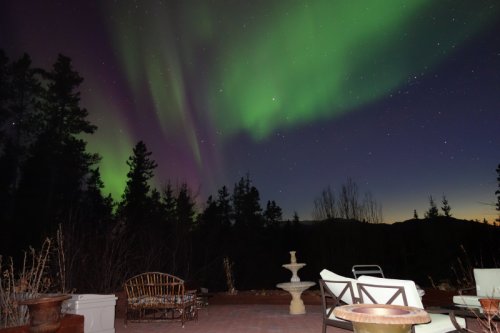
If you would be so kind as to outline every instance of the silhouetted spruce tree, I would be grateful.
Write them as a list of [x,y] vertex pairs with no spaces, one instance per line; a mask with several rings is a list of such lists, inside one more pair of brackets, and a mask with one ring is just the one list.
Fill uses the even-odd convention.
[[[220,224],[220,240],[227,240],[230,236],[232,224],[232,219],[234,210],[231,201],[231,197],[227,188],[228,187],[224,186],[218,190],[216,203],[217,207],[217,224]],[[228,251],[227,245],[223,241],[220,245],[220,253],[227,257]]]
[[[159,194],[159,202],[156,203],[157,209],[157,213],[162,215],[153,217],[154,221],[151,226],[153,228],[149,232],[154,234],[156,239],[154,242],[159,243],[151,246],[157,246],[158,252],[156,256],[162,260],[161,271],[169,271],[172,269],[173,261],[171,257],[172,248],[171,250],[170,238],[174,237],[174,229],[176,222],[176,196],[170,183],[166,183],[158,194]],[[156,190],[153,190],[152,198],[153,197]]]
[[147,199],[143,214],[143,224],[139,227],[140,231],[137,235],[141,243],[142,247],[140,251],[145,257],[143,263],[145,269],[157,271],[169,271],[168,263],[165,259],[167,255],[167,250],[165,244],[171,236],[172,229],[167,220],[166,207],[161,193],[153,187],[150,192],[149,198]]
[[218,190],[217,205],[218,219],[221,225],[226,229],[231,226],[231,223],[234,210],[231,202],[231,198],[227,187],[224,186]]
[[450,212],[451,210],[451,208],[445,195],[443,195],[442,201],[443,207],[442,205],[441,209],[446,217],[450,217],[452,216]]
[[113,211],[114,202],[110,194],[104,196],[102,192],[104,188],[104,184],[101,178],[99,167],[91,170],[86,182],[85,190],[82,197],[80,208],[82,220],[89,228],[94,235],[103,234],[107,234],[112,229]]
[[179,223],[183,225],[186,231],[190,231],[194,228],[195,224],[195,217],[196,215],[194,198],[187,184],[183,183],[180,187],[178,191],[177,199],[176,204],[176,215]]
[[431,219],[437,217],[438,217],[439,213],[433,198],[432,196],[429,196],[429,202],[430,206],[428,211],[425,213],[425,217]]
[[274,200],[272,200],[267,202],[265,211],[264,212],[264,216],[268,225],[272,225],[276,223],[277,222],[282,221],[282,209],[278,206]]
[[230,256],[231,246],[231,230],[232,208],[230,195],[226,186],[222,186],[218,191],[216,200],[211,195],[206,202],[206,207],[203,212],[199,217],[199,223],[197,231],[197,239],[196,243],[197,249],[195,252],[198,256],[197,262],[199,263],[200,272],[198,273],[202,284],[220,285],[219,288],[223,288],[225,279],[221,267],[224,257]]
[[231,245],[233,255],[230,259],[234,262],[235,278],[240,288],[244,289],[247,284],[251,283],[251,279],[258,279],[260,272],[253,268],[251,262],[257,262],[265,260],[265,255],[263,247],[258,245],[263,243],[265,236],[263,232],[264,220],[261,214],[262,210],[259,202],[260,198],[259,192],[256,187],[252,185],[248,173],[246,177],[242,177],[235,185],[232,198],[234,213],[234,218],[233,235]]
[[196,215],[194,198],[187,184],[183,183],[179,188],[176,200],[176,220],[174,226],[174,230],[171,241],[174,251],[173,255],[174,263],[173,271],[180,276],[183,276],[186,280],[190,275],[191,264],[193,257],[192,232],[195,227],[195,219]]
[[2,152],[6,134],[5,132],[7,128],[6,120],[8,119],[9,115],[8,110],[7,110],[9,98],[11,95],[11,91],[9,87],[10,77],[8,73],[9,59],[5,53],[3,49],[0,49],[0,152]]
[[0,55],[0,164],[0,199],[6,209],[1,210],[5,217],[2,221],[12,221],[15,196],[19,183],[21,166],[27,159],[29,146],[34,142],[41,127],[38,106],[41,88],[37,70],[31,67],[31,58],[25,53],[20,59],[8,65],[6,55]]
[[[70,58],[60,55],[49,72],[43,71],[43,90],[40,103],[41,120],[39,134],[30,150],[30,155],[23,167],[18,193],[17,210],[22,212],[22,220],[30,224],[30,230],[40,233],[48,228],[54,229],[59,223],[74,222],[76,218],[74,214],[80,201],[86,177],[89,175],[92,166],[99,161],[99,155],[86,153],[86,142],[81,138],[81,134],[92,134],[97,128],[87,120],[88,113],[86,109],[80,107],[80,94],[78,90],[83,78],[73,69]],[[31,207],[27,211],[24,207]]]
[[[500,164],[499,164],[496,170],[498,176],[497,177],[498,186],[498,190],[495,191],[496,197],[497,195],[496,210],[500,212]],[[500,214],[499,217],[495,220],[500,223]]]
[[262,209],[259,202],[260,200],[260,195],[256,187],[252,186],[249,175],[247,173],[246,177],[242,177],[236,185],[235,183],[232,199],[234,212],[235,226],[250,227],[248,226],[254,227],[261,224],[261,215]]
[[41,100],[42,89],[40,80],[43,73],[40,69],[33,68],[30,56],[25,53],[20,59],[10,64],[7,69],[6,87],[8,90],[4,97],[6,96],[4,114],[2,118],[2,128],[5,132],[6,136],[19,148],[21,154],[26,154],[27,147],[31,145],[37,137],[42,125],[40,118],[41,114],[39,109]]
[[10,248],[10,243],[9,239],[12,238],[13,230],[12,232],[13,225],[9,222],[7,209],[12,194],[8,192],[11,181],[8,175],[12,169],[11,157],[5,157],[5,143],[4,121],[7,117],[6,105],[8,96],[7,67],[9,60],[4,51],[0,48],[0,142],[3,142],[4,144],[0,144],[0,207],[4,208],[0,210],[0,221],[3,221],[5,230],[0,235],[0,253],[5,253],[4,250]]
[[[64,242],[65,257],[72,260],[66,260],[66,286],[68,290],[74,288],[81,290],[93,290],[102,288],[105,283],[103,278],[109,282],[109,270],[102,276],[102,265],[113,266],[119,263],[109,259],[109,249],[116,238],[111,236],[114,225],[113,202],[111,195],[103,196],[102,191],[104,187],[98,168],[90,170],[90,175],[86,179],[80,202],[74,211],[75,220],[65,223],[62,227]],[[121,258],[127,257],[124,251],[119,254]]]
[[419,218],[418,214],[416,210],[414,210],[413,218],[418,220]]
[[208,199],[206,203],[206,208],[200,216],[200,227],[204,232],[205,235],[212,235],[212,237],[218,240],[214,244],[217,248],[218,255],[223,255],[227,256],[227,240],[230,236],[232,222],[231,221],[233,213],[233,209],[231,203],[231,198],[226,186],[219,189],[216,200],[211,196]]
[[198,275],[201,286],[206,286],[212,283],[211,275],[215,275],[217,270],[213,270],[213,265],[212,264],[218,256],[218,252],[219,246],[223,244],[219,239],[221,225],[218,219],[218,207],[212,196],[210,195],[207,200],[205,208],[202,213],[198,217],[198,221],[195,236],[196,241],[194,242],[195,246],[194,253],[195,257],[195,265],[198,269],[197,275]]
[[130,243],[129,248],[134,255],[134,258],[128,262],[131,271],[137,273],[149,270],[159,270],[158,266],[161,260],[161,254],[159,256],[160,244],[156,244],[156,237],[160,232],[156,228],[155,213],[159,207],[159,202],[154,200],[159,200],[160,196],[155,194],[153,190],[151,190],[149,182],[154,177],[154,171],[157,166],[156,162],[151,158],[152,152],[149,151],[146,145],[143,141],[139,141],[133,148],[133,153],[126,162],[129,168],[126,185],[121,201],[118,205],[117,214],[118,219],[124,223],[126,237]]
[[167,223],[168,224],[173,224],[175,221],[175,212],[176,202],[175,204],[176,199],[175,196],[174,191],[171,184],[167,183],[162,190],[162,194],[161,196],[165,211],[165,215]]
[[124,193],[118,207],[118,216],[127,223],[127,227],[131,230],[139,229],[149,222],[149,211],[144,207],[151,207],[151,197],[149,181],[153,178],[155,169],[157,165],[155,161],[151,159],[152,152],[148,151],[146,144],[140,140],[133,149],[133,155],[129,157],[127,164],[129,167],[129,171],[127,174],[127,181]]
[[162,194],[155,188],[153,188],[150,195],[151,199],[150,201],[151,205],[149,208],[153,230],[155,232],[161,228],[166,224],[166,209],[163,201]]

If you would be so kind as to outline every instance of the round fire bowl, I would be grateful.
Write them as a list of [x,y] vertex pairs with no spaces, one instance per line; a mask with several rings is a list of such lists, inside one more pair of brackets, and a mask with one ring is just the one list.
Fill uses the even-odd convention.
[[411,307],[394,305],[378,304],[356,304],[354,305],[348,305],[335,308],[334,313],[337,317],[355,322],[382,324],[417,324],[430,322],[430,317],[428,313],[422,309]]

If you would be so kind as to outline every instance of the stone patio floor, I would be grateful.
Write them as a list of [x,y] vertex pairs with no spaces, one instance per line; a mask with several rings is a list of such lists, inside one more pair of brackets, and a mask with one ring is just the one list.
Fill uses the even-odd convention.
[[[322,329],[322,322],[321,305],[306,305],[306,315],[290,315],[288,305],[247,304],[229,304],[227,305],[212,305],[199,311],[199,317],[197,321],[188,321],[183,329],[179,321],[155,323],[129,323],[125,328],[123,318],[117,318],[115,322],[115,333],[154,333],[158,332],[181,333],[221,333],[225,332],[238,333],[278,333],[282,332],[293,333],[320,333]],[[468,328],[477,333],[482,332],[476,321],[468,319]],[[331,327],[327,327],[327,333],[344,333],[349,331]]]
[[[297,333],[321,332],[322,323],[321,306],[315,305],[306,305],[306,309],[307,313],[303,315],[290,315],[288,305],[243,304],[241,305],[230,304],[226,305],[210,305],[208,308],[200,309],[197,321],[187,321],[183,329],[179,321],[156,323],[129,323],[125,328],[123,318],[117,318],[115,322],[115,327],[116,333],[162,332],[177,333],[218,333],[222,332],[241,333],[278,333],[282,332]],[[342,329],[338,332],[345,332]]]

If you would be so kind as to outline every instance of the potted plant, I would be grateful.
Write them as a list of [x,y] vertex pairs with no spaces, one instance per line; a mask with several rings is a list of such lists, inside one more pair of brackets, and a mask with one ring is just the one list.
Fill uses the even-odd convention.
[[500,299],[498,298],[493,298],[487,297],[489,298],[480,298],[479,301],[483,310],[485,314],[490,315],[494,315],[498,313],[499,313],[499,307]]
[[29,331],[39,333],[55,333],[61,325],[61,306],[63,301],[72,297],[69,295],[48,295],[25,300],[20,302],[21,305],[26,305],[29,310],[29,314],[30,322]]
[[63,301],[70,298],[71,296],[59,293],[55,294],[46,294],[51,290],[56,290],[53,284],[54,280],[48,273],[47,267],[49,262],[52,249],[52,240],[48,238],[42,243],[40,251],[37,251],[32,247],[24,253],[23,266],[19,269],[15,269],[13,259],[9,258],[7,262],[6,267],[2,267],[2,257],[0,256],[0,297],[0,328],[4,328],[23,327],[29,323],[31,332],[55,332],[60,325],[61,313],[61,306]]

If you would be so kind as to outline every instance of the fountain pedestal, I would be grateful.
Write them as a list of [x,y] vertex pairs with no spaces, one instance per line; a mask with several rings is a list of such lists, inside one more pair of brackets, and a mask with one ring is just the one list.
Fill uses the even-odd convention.
[[297,263],[296,260],[295,251],[290,251],[291,259],[291,263],[282,265],[285,268],[291,271],[292,275],[291,282],[288,282],[277,284],[277,287],[283,289],[291,294],[292,298],[290,305],[290,314],[294,315],[297,314],[304,314],[306,313],[304,304],[301,298],[302,292],[316,284],[312,282],[307,281],[301,282],[298,276],[298,270],[305,266],[305,263]]
[[291,294],[292,298],[290,305],[290,314],[294,315],[299,314],[306,314],[305,306],[301,298],[301,294],[307,289],[311,287],[316,284],[313,282],[289,282],[285,283],[281,283],[276,286],[287,291]]
[[287,264],[281,265],[285,268],[289,269],[292,273],[291,283],[292,282],[300,282],[300,278],[298,276],[298,270],[305,266],[307,264],[303,263],[289,263],[291,264]]

